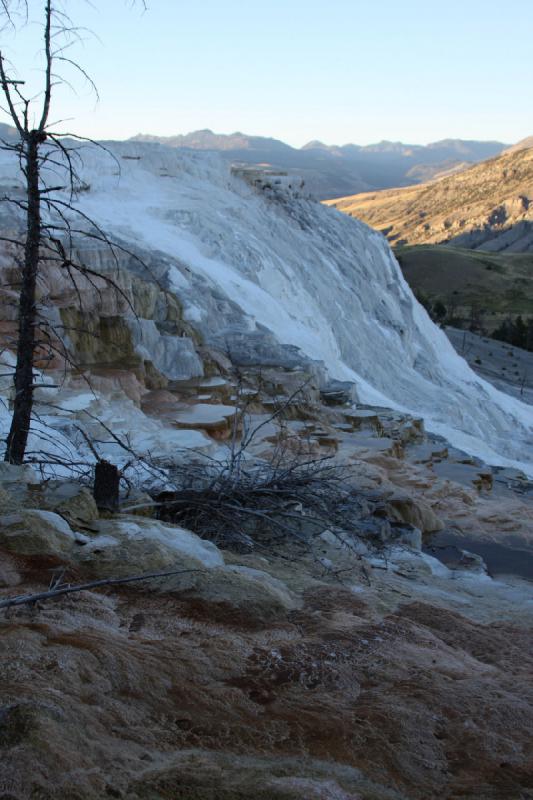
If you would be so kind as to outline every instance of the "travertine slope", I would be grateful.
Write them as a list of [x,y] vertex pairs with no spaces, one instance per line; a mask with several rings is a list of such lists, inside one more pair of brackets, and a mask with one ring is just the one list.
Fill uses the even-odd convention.
[[[139,255],[141,261],[123,255],[117,264],[104,249],[85,246],[88,263],[119,275],[135,310],[135,315],[109,291],[102,293],[83,285],[85,314],[78,318],[76,293],[65,275],[43,275],[41,294],[42,312],[66,326],[84,365],[96,372],[106,365],[123,370],[125,383],[131,384],[132,372],[147,389],[164,388],[174,381],[201,376],[209,367],[205,348],[240,365],[295,367],[310,364],[324,379],[352,381],[360,402],[397,408],[424,418],[428,428],[491,463],[532,465],[533,461],[533,409],[496,391],[473,373],[414,298],[385,239],[364,225],[295,193],[255,188],[233,174],[222,160],[212,154],[179,151],[153,144],[131,142],[111,145],[117,161],[97,149],[84,152],[83,190],[76,199],[77,208],[96,220],[101,229]],[[0,181],[8,192],[21,183],[18,163],[4,154],[0,163]],[[5,251],[2,264],[5,270],[13,269],[13,252]],[[140,388],[130,387],[129,399],[138,405]],[[119,412],[115,403],[114,417],[131,418],[130,410]],[[6,406],[1,406],[0,421],[6,425]],[[132,433],[136,436],[142,426],[136,423]],[[63,418],[62,429],[68,430],[68,421]]]

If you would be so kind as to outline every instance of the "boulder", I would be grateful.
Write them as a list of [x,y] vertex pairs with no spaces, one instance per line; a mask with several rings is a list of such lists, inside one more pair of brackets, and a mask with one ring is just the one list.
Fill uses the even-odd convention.
[[71,560],[76,544],[82,544],[87,540],[83,535],[73,532],[66,520],[54,512],[36,509],[30,509],[0,517],[0,547],[17,554],[32,556],[36,555],[57,557],[62,560]]
[[59,482],[51,484],[45,488],[43,495],[44,504],[50,509],[61,515],[65,519],[74,527],[93,524],[99,516],[92,492],[86,487],[76,482]]
[[4,488],[9,488],[9,485],[15,483],[34,484],[39,482],[36,474],[32,468],[27,465],[15,465],[4,461],[0,461],[0,486],[4,486]]
[[73,481],[53,481],[28,484],[18,481],[14,481],[0,486],[0,514],[8,515],[14,513],[18,513],[20,509],[41,509],[45,511],[53,512],[65,519],[73,529],[90,528],[99,515],[91,491],[80,483]]
[[165,524],[153,519],[132,516],[99,521],[97,528],[98,534],[90,539],[78,553],[78,561],[102,577],[123,577],[131,575],[177,569],[208,569],[225,564],[222,555],[216,546],[210,542],[201,539],[193,533],[182,528]]
[[99,533],[77,551],[77,561],[99,577],[122,577],[146,573],[184,570],[184,573],[152,579],[149,586],[155,591],[176,594],[181,598],[220,606],[224,609],[241,612],[251,618],[265,620],[299,607],[299,602],[284,583],[264,571],[240,565],[225,566],[223,555],[213,543],[201,539],[190,531],[155,520],[138,517],[123,517],[119,519],[103,520],[98,523]]
[[291,592],[284,582],[261,570],[239,565],[232,565],[212,569],[206,572],[164,579],[159,587],[160,591],[167,592],[177,591],[180,597],[186,600],[190,599],[218,606],[223,610],[240,613],[251,622],[266,621],[301,607],[300,599]]

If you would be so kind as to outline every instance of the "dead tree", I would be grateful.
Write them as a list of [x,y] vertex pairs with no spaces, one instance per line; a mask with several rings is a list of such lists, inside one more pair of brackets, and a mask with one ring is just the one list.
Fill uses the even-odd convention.
[[36,288],[39,265],[39,254],[41,239],[41,191],[39,183],[40,165],[40,147],[45,142],[51,100],[52,78],[51,26],[52,22],[51,0],[47,0],[45,8],[45,30],[46,64],[44,98],[39,122],[35,128],[29,126],[29,102],[25,100],[22,115],[17,109],[14,93],[22,99],[22,94],[18,84],[7,77],[4,55],[0,52],[0,75],[2,90],[7,103],[9,114],[18,132],[20,140],[15,146],[21,159],[21,166],[26,182],[26,234],[19,300],[17,356],[14,380],[15,392],[11,427],[7,438],[5,460],[18,465],[23,461],[30,427],[33,398],[33,365],[36,331]]
[[[6,443],[5,460],[16,465],[24,461],[34,404],[36,351],[45,341],[51,353],[55,348],[50,323],[40,317],[36,299],[37,280],[44,264],[54,264],[64,269],[82,305],[75,274],[81,275],[93,285],[100,279],[123,295],[117,282],[108,275],[95,272],[81,261],[76,251],[76,237],[88,237],[108,246],[116,260],[116,250],[121,248],[110,240],[97,224],[74,206],[73,200],[80,181],[76,166],[80,159],[79,145],[91,141],[82,137],[51,131],[49,124],[54,86],[65,81],[58,75],[58,68],[67,65],[75,69],[96,89],[85,71],[64,53],[77,37],[77,29],[55,0],[45,0],[42,28],[44,44],[44,64],[42,94],[36,99],[28,99],[24,93],[24,82],[13,78],[13,70],[0,50],[0,85],[4,100],[4,110],[16,130],[14,140],[0,140],[1,149],[10,151],[18,158],[24,181],[24,200],[13,196],[0,198],[2,202],[15,206],[23,220],[24,233],[17,239],[0,236],[0,241],[8,242],[17,249],[20,274],[13,409],[11,424]],[[0,0],[0,15],[15,29],[14,14],[22,6],[28,15],[28,1]],[[60,174],[60,185],[49,185],[51,173]]]

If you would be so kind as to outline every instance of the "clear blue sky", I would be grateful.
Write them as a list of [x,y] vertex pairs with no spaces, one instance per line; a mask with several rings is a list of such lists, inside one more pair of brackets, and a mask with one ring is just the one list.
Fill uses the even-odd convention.
[[[123,138],[142,132],[169,135],[206,127],[226,134],[235,130],[277,137],[298,146],[313,138],[330,143],[368,143],[386,138],[420,144],[446,137],[498,139],[511,143],[533,133],[533,0],[328,0],[185,0],[149,0],[146,13],[124,0],[92,0],[92,6],[83,0],[67,0],[73,20],[92,29],[98,38],[88,38],[83,47],[72,51],[97,83],[101,98],[97,106],[87,87],[69,72],[78,89],[78,96],[60,91],[56,96],[53,117],[75,117],[66,127],[94,137]],[[32,26],[15,36],[5,29],[1,46],[19,67],[20,78],[35,74],[38,27]],[[43,5],[42,0],[29,0],[32,19],[37,17]]]

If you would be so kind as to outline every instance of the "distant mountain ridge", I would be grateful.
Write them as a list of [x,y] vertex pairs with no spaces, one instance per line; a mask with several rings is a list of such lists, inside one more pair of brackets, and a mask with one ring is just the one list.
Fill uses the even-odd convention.
[[216,151],[232,162],[250,165],[263,165],[301,175],[306,181],[308,187],[319,199],[328,199],[357,192],[413,185],[446,171],[461,169],[501,153],[508,146],[500,142],[490,141],[486,142],[455,139],[446,139],[426,145],[413,145],[385,140],[371,145],[346,144],[340,146],[311,141],[301,148],[295,148],[275,138],[248,135],[241,132],[218,134],[208,129],[166,137],[139,133],[132,141],[157,142],[173,147]]
[[[316,140],[309,142],[301,148],[295,148],[275,138],[249,135],[241,132],[218,134],[208,129],[167,137],[148,134],[138,134],[129,141],[161,143],[174,148],[215,151],[232,163],[254,166],[266,166],[300,176],[305,180],[308,190],[319,199],[326,200],[367,192],[393,188],[413,186],[446,174],[452,174],[505,151],[508,146],[500,142],[447,139],[425,145],[413,145],[385,140],[371,145],[346,144],[341,146],[325,144]],[[0,123],[0,139],[11,140],[18,135],[13,127]],[[528,146],[525,140],[508,149],[522,149]]]
[[294,149],[277,139],[267,137],[251,136],[238,132],[231,134],[217,134],[207,128],[193,132],[166,137],[147,134],[139,134],[131,139],[135,141],[155,142],[164,144],[171,147],[183,147],[192,149],[211,150],[255,150],[268,149],[286,151]]
[[349,215],[361,219],[385,234],[391,243],[396,245],[451,244],[456,246],[498,252],[533,252],[533,136],[508,149],[500,155],[455,174],[428,183],[378,192],[363,193],[327,202]]

